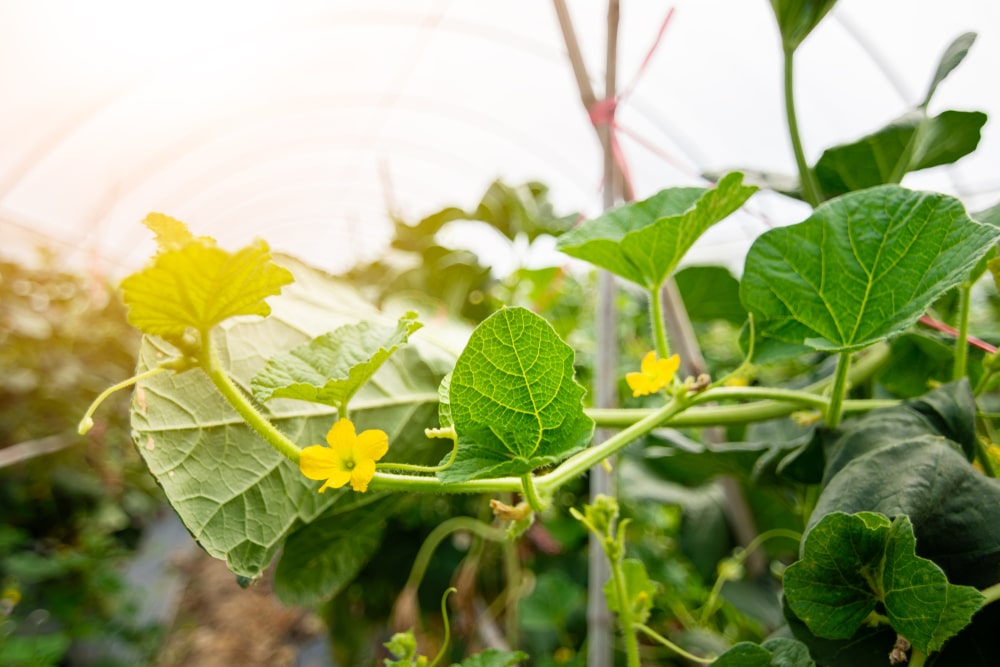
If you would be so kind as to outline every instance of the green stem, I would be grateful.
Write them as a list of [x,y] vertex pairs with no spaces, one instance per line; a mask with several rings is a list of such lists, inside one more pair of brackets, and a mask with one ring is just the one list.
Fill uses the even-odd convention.
[[1000,583],[991,586],[981,591],[981,592],[984,597],[983,607],[1000,599]]
[[649,290],[651,324],[653,331],[657,354],[660,359],[667,359],[670,355],[670,349],[667,336],[663,308],[663,303],[662,284],[661,284]]
[[200,353],[200,361],[201,367],[216,388],[239,415],[273,448],[291,461],[298,463],[301,451],[299,447],[282,433],[256,409],[249,399],[233,381],[222,367],[214,348],[209,331],[203,331],[201,337],[202,343]]
[[987,446],[978,436],[974,436],[974,440],[976,455],[986,475],[991,478],[997,478],[997,471],[989,455]]
[[522,492],[528,503],[535,513],[540,513],[545,510],[548,504],[547,502],[543,502],[538,493],[534,483],[534,479],[531,472],[525,474],[521,476],[522,486]]
[[640,623],[636,623],[634,627],[664,646],[673,651],[682,657],[687,660],[704,664],[711,664],[716,658],[706,658],[697,656],[685,650],[676,644],[667,639],[644,624]]
[[[756,536],[745,548],[739,549],[732,560],[741,566],[753,552],[769,539],[784,537],[799,543],[802,537],[801,532],[785,529],[772,529]],[[700,616],[699,625],[705,626],[709,618],[714,611],[723,586],[727,578],[718,575]]]
[[450,623],[448,614],[446,601],[449,595],[457,591],[454,587],[450,587],[444,593],[441,600],[441,610],[444,634],[442,645],[438,653],[428,667],[435,667],[447,651],[450,640]]
[[390,462],[381,462],[376,464],[376,469],[404,471],[422,473],[428,473],[432,474],[438,472],[448,469],[454,462],[456,458],[458,450],[458,441],[456,436],[453,440],[453,445],[451,453],[447,461],[442,464],[435,466],[428,466],[413,464]]
[[505,593],[504,609],[505,634],[509,645],[515,647],[519,645],[519,625],[518,604],[521,594],[521,586],[522,576],[517,544],[513,540],[507,539],[502,543],[502,555],[507,585]]
[[986,390],[990,382],[995,376],[996,372],[987,367],[982,374],[973,391],[974,395],[978,397],[980,395]]
[[593,466],[616,453],[653,429],[682,411],[688,406],[687,402],[675,399],[663,407],[654,411],[630,426],[615,434],[600,444],[586,449],[571,457],[562,463],[553,471],[536,479],[537,487],[549,495],[569,481],[583,474]]
[[414,591],[418,590],[435,551],[442,541],[451,534],[460,531],[468,531],[483,539],[498,542],[506,541],[506,531],[491,526],[471,517],[459,516],[445,520],[433,529],[422,544],[415,558],[405,587]]
[[821,199],[819,186],[814,173],[807,164],[799,131],[794,99],[794,78],[793,73],[794,49],[784,48],[784,87],[785,109],[789,134],[800,178],[803,196],[806,202],[814,208],[819,205]]
[[908,667],[923,667],[925,664],[928,656],[921,651],[913,647],[908,664]]
[[611,558],[608,554],[608,559],[611,570],[611,575],[618,602],[618,618],[625,642],[628,667],[641,667],[639,653],[638,640],[633,622],[631,610],[625,582],[625,578],[620,558]]
[[376,471],[369,486],[369,490],[405,492],[442,493],[477,493],[522,492],[522,482],[520,478],[514,477],[507,477],[470,480],[462,482],[452,482],[445,484],[435,477],[396,474]]
[[78,425],[78,433],[84,436],[93,426],[93,415],[102,402],[113,393],[119,390],[124,389],[156,375],[167,370],[171,370],[169,366],[162,364],[134,376],[109,387],[99,394],[90,405]]
[[959,296],[958,331],[955,343],[955,350],[953,374],[953,380],[958,380],[966,376],[967,370],[968,348],[968,334],[971,294],[971,284],[965,282],[959,286]]
[[835,374],[830,400],[826,413],[826,427],[835,428],[839,425],[842,417],[844,400],[849,387],[848,376],[851,360],[851,352],[844,351],[840,353]]

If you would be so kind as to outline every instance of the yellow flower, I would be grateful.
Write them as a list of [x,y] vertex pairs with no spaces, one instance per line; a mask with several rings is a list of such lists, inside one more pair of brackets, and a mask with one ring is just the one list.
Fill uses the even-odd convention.
[[354,491],[365,492],[374,475],[376,467],[375,462],[384,456],[388,450],[388,438],[385,432],[378,430],[366,430],[357,436],[353,423],[346,419],[340,419],[332,426],[326,437],[329,447],[318,445],[309,446],[302,450],[299,462],[300,470],[307,478],[317,480],[326,480],[319,490],[320,494],[328,488],[338,488],[350,483]]
[[641,363],[641,372],[634,372],[626,374],[626,380],[635,397],[646,395],[659,391],[670,383],[679,367],[680,361],[679,356],[675,354],[666,359],[657,359],[656,351],[651,351],[646,354]]

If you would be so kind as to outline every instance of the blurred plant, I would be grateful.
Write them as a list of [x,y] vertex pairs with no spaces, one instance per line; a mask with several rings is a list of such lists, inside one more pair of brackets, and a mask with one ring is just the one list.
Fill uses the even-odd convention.
[[91,638],[112,638],[148,653],[150,636],[132,628],[119,574],[121,559],[135,547],[145,522],[162,503],[162,497],[131,444],[127,398],[122,394],[100,417],[87,439],[78,437],[75,426],[87,405],[105,385],[131,373],[139,339],[126,322],[122,305],[108,286],[57,269],[54,258],[43,256],[41,268],[32,269],[10,262],[0,262],[0,441],[0,506],[4,509],[0,532],[0,585],[3,589],[4,608],[0,621],[0,665],[58,665],[74,642]]

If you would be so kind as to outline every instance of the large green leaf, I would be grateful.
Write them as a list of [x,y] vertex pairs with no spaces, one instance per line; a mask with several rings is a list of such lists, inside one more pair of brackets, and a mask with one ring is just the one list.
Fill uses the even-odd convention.
[[146,217],[145,223],[156,235],[160,250],[147,267],[122,281],[123,298],[129,309],[128,322],[146,334],[161,336],[175,343],[180,341],[190,327],[201,333],[229,318],[240,315],[266,316],[272,311],[265,299],[280,293],[282,287],[293,281],[291,273],[271,261],[271,254],[266,242],[258,239],[248,246],[233,253],[218,248],[214,240],[208,237],[194,237],[181,222],[162,214],[153,213]]
[[476,328],[456,363],[450,382],[450,410],[459,440],[457,456],[453,465],[438,475],[443,482],[453,482],[492,476],[521,475],[543,466],[556,463],[588,444],[594,427],[593,421],[582,411],[584,388],[574,380],[574,352],[543,318],[523,308],[505,308],[494,314]]
[[[216,391],[201,371],[194,370],[179,374],[161,374],[141,384],[133,399],[132,422],[138,450],[192,536],[214,557],[225,559],[236,574],[253,577],[261,573],[293,526],[314,520],[331,506],[357,496],[345,489],[319,495],[316,483],[304,478],[297,468],[252,432]],[[346,286],[321,273],[287,261],[297,280],[280,299],[274,299],[272,316],[264,320],[243,318],[225,322],[213,331],[222,364],[243,388],[273,355],[281,354],[325,331],[363,319],[378,322],[380,315]],[[433,333],[425,331],[420,341],[397,352],[354,398],[352,417],[359,430],[377,428],[388,432],[391,458],[429,462],[440,458],[444,445],[427,443],[421,429],[436,425],[437,385],[455,356],[445,345],[436,345]],[[277,398],[261,409],[287,435],[302,446],[322,443],[336,413],[332,407]],[[158,364],[169,351],[159,339],[146,338],[140,354],[140,371]]]
[[283,602],[290,605],[317,605],[335,596],[355,578],[362,568],[378,550],[385,527],[385,517],[396,503],[395,498],[382,498],[369,505],[354,509],[345,503],[344,511],[334,511],[306,525],[289,535],[284,545],[281,558],[275,571],[274,590]]
[[908,517],[900,516],[891,521],[883,515],[869,512],[850,514],[837,512],[828,514],[813,527],[806,538],[802,559],[788,567],[784,575],[784,590],[790,608],[816,635],[830,639],[850,639],[880,605],[894,630],[907,638],[914,647],[925,653],[934,653],[969,623],[985,599],[975,588],[950,584],[944,572],[933,562],[916,555],[913,529]]
[[836,0],[771,0],[771,5],[778,23],[783,45],[786,51],[794,51],[836,4]]
[[[986,114],[976,111],[946,111],[936,117],[928,118],[923,110],[911,110],[877,131],[854,142],[829,148],[821,156],[814,169],[824,196],[830,198],[846,193],[892,182],[904,173],[952,163],[975,151],[981,138],[981,130],[987,119]],[[911,148],[910,144],[916,138],[917,144]]]
[[265,368],[251,380],[254,398],[261,402],[280,397],[310,401],[336,407],[343,405],[368,381],[397,348],[407,343],[408,337],[422,326],[416,319],[416,313],[408,312],[392,327],[367,321],[344,325],[295,348],[288,353],[269,360]]
[[824,350],[855,350],[903,331],[917,320],[937,297],[962,281],[1000,235],[998,228],[971,220],[958,200],[943,194],[916,192],[890,185],[852,193],[823,204],[803,223],[768,231],[756,240],[748,253],[740,293],[745,308],[754,314],[758,335]]
[[674,188],[665,190],[645,200],[621,206],[587,222],[560,237],[556,247],[569,255],[582,259],[647,288],[657,288],[671,274],[685,254],[705,231],[737,210],[758,188],[742,185],[742,174],[735,172],[723,177],[714,189],[692,188]]

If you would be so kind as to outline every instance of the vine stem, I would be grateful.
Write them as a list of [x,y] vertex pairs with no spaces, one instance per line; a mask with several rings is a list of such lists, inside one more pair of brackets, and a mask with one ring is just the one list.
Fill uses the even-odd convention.
[[928,655],[914,648],[911,653],[908,665],[908,667],[922,667],[925,665]]
[[532,473],[530,472],[522,475],[521,479],[523,488],[522,492],[534,512],[541,513],[546,507],[548,503],[543,503],[537,491]]
[[627,593],[624,574],[620,558],[612,558],[608,553],[608,558],[611,569],[611,575],[618,602],[618,608],[617,612],[622,631],[625,644],[628,667],[641,667],[639,652],[638,640]]
[[470,532],[483,539],[496,542],[502,542],[507,539],[506,531],[491,526],[471,517],[460,516],[448,519],[442,522],[430,532],[418,551],[405,586],[414,591],[418,589],[429,565],[434,552],[440,544],[448,535],[462,530]]
[[656,287],[650,288],[649,293],[651,326],[652,326],[656,348],[657,356],[662,359],[667,359],[670,355],[670,349],[667,335],[662,301],[663,297],[662,293],[663,287],[662,283]]
[[830,428],[836,428],[841,421],[845,396],[849,387],[848,376],[851,360],[851,353],[843,350],[840,354],[836,368],[830,401],[826,413],[826,426]]
[[794,98],[794,50],[786,47],[783,51],[784,61],[784,87],[785,109],[789,134],[800,178],[803,197],[814,209],[820,202],[820,189],[814,173],[807,164],[801,140],[798,124]]
[[703,664],[711,664],[715,659],[700,657],[689,652],[669,640],[642,623],[636,623],[634,627],[653,639],[676,653],[685,659]]
[[201,367],[216,388],[239,415],[273,448],[294,463],[298,464],[301,452],[300,448],[279,430],[265,417],[261,414],[244,393],[234,382],[223,368],[212,343],[210,331],[201,332],[202,343],[199,358]]
[[984,597],[983,607],[1000,599],[1000,583],[991,586],[981,591],[981,592]]
[[959,288],[959,325],[955,345],[955,354],[952,380],[958,380],[965,376],[967,371],[968,347],[968,331],[971,295],[971,284],[966,282],[961,284]]
[[78,434],[85,435],[93,426],[93,415],[102,402],[113,393],[156,375],[169,369],[169,366],[159,365],[157,366],[111,386],[106,389],[97,396],[88,408],[84,416],[79,423],[78,428]]

